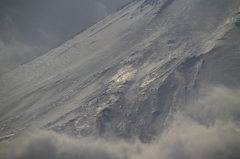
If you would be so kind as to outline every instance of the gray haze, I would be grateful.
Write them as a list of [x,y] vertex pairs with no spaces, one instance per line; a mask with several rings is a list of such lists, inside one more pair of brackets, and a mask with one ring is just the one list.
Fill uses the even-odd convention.
[[100,20],[123,5],[124,5],[132,0],[72,0],[68,1],[64,0],[20,0],[22,1],[14,0],[2,0],[0,4],[0,76],[12,69],[37,57],[43,54],[50,49],[59,45],[75,35],[87,27]]

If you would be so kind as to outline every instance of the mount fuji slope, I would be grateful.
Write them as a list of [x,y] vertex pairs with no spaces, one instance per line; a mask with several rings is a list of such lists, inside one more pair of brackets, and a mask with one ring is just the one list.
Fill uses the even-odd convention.
[[[157,136],[163,133],[171,123],[175,114],[181,110],[185,110],[186,106],[196,102],[202,92],[203,88],[222,85],[231,89],[239,89],[240,73],[240,9],[240,1],[234,0],[139,0],[133,2],[82,32],[60,46],[50,51],[44,55],[32,61],[17,68],[1,77],[0,82],[0,141],[5,141],[25,133],[41,129],[54,131],[76,137],[85,137],[89,136],[106,138],[110,136],[127,139],[138,138],[143,142],[150,142]],[[207,116],[202,119],[192,116],[200,123],[207,126],[214,120],[212,116]]]

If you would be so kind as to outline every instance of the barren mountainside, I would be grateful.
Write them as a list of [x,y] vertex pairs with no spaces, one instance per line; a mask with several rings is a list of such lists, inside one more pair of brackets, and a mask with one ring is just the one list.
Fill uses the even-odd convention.
[[[240,73],[240,1],[236,0],[136,0],[101,21],[90,27],[58,47],[53,49],[44,55],[7,73],[0,78],[0,141],[4,142],[19,135],[36,130],[50,130],[76,137],[98,137],[107,138],[112,136],[128,140],[129,139],[138,138],[144,143],[151,142],[166,129],[170,126],[175,114],[180,111],[184,111],[186,107],[198,101],[200,95],[207,93],[202,91],[212,87],[222,86],[232,89],[239,89]],[[204,126],[211,126],[215,119],[211,114],[200,118],[195,110],[188,115]],[[234,120],[239,118],[239,112],[235,111]]]

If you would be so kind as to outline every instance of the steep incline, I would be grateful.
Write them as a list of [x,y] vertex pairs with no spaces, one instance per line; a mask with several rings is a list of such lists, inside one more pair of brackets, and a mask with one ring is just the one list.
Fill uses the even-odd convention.
[[119,137],[130,138],[137,136],[144,142],[148,142],[161,133],[171,120],[171,115],[178,110],[183,108],[188,102],[197,99],[198,91],[204,86],[222,84],[231,87],[239,87],[240,76],[239,71],[240,67],[239,62],[240,57],[239,34],[240,2],[236,0],[210,0],[206,1],[192,0],[141,0],[134,2],[99,22],[60,46],[52,50],[43,56],[14,70],[3,76],[0,80],[0,103],[1,107],[0,116],[0,134],[3,140],[22,132],[29,131],[40,128],[64,133],[75,136],[99,136],[106,137],[113,134]]

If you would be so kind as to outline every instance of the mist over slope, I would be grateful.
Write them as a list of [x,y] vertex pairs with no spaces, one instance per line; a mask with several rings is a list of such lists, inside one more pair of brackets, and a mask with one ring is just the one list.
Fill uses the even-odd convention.
[[0,76],[11,70],[36,58],[44,54],[51,49],[60,45],[84,29],[104,18],[121,6],[127,3],[131,2],[131,0],[73,0],[69,1],[63,0],[50,0],[52,1],[44,0],[21,0],[21,2],[14,0],[1,0],[0,11],[0,46],[1,50],[0,55]]
[[[132,3],[94,25],[65,43],[42,56],[4,75],[0,80],[0,103],[1,107],[0,116],[0,134],[2,143],[7,143],[10,148],[1,152],[7,158],[17,158],[13,155],[7,155],[8,149],[17,152],[14,142],[9,144],[7,140],[17,141],[25,139],[24,134],[31,132],[40,131],[37,137],[27,140],[24,147],[15,154],[24,158],[35,156],[43,153],[44,149],[35,149],[29,152],[30,145],[47,145],[54,149],[54,153],[46,153],[46,157],[59,158],[60,154],[66,154],[65,158],[80,158],[85,156],[92,158],[100,153],[107,158],[222,158],[239,158],[238,150],[240,146],[239,116],[240,108],[239,94],[240,68],[240,9],[240,2],[236,0],[210,0],[206,1],[190,0],[139,0]],[[94,140],[87,144],[79,145],[85,137],[99,139],[100,145],[96,146]],[[123,147],[119,147],[106,140],[114,138]],[[65,134],[80,140],[74,140],[63,137],[58,134]],[[101,149],[101,143],[107,144],[106,149]],[[56,138],[49,142],[47,138]],[[49,134],[44,131],[55,131]],[[92,153],[92,147],[97,150]],[[57,146],[66,144],[71,146]]]

